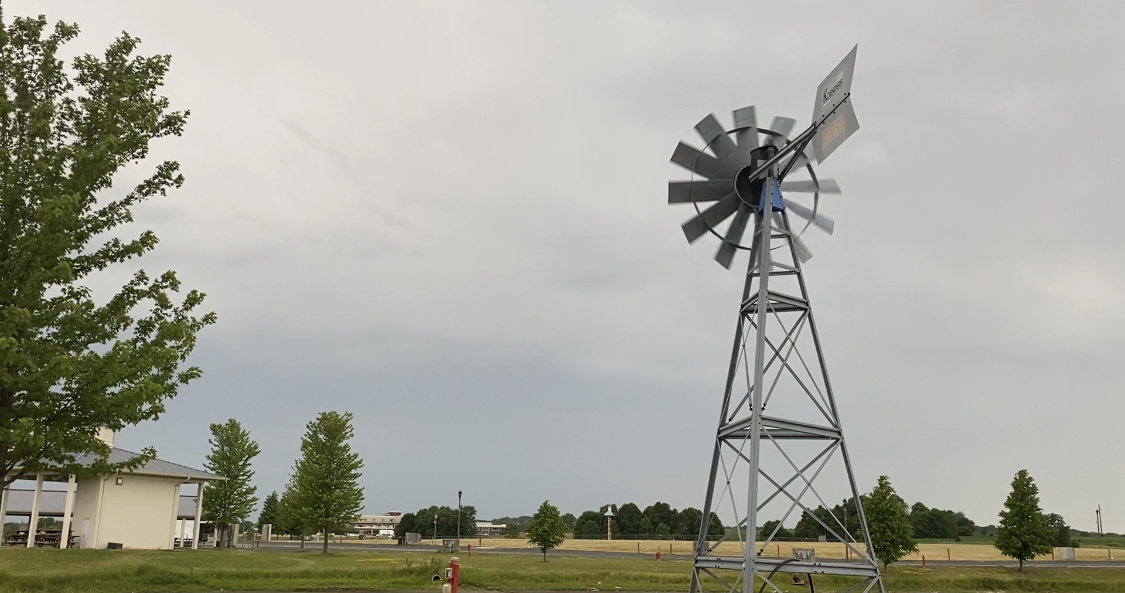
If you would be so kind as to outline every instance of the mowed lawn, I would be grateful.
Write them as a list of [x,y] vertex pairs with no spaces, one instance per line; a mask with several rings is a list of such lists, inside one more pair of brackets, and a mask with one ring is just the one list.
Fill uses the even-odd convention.
[[[389,551],[335,552],[325,555],[313,550],[303,552],[234,550],[166,551],[48,550],[0,549],[0,593],[50,591],[106,593],[303,590],[323,589],[440,591],[440,583],[431,581],[433,575],[442,572],[449,558],[444,554]],[[462,587],[472,590],[533,591],[687,591],[690,579],[690,562],[640,559],[552,557],[548,563],[535,556],[484,554],[462,558]],[[886,576],[888,591],[1125,591],[1125,568],[1074,569],[1029,569],[1020,574],[1013,569],[892,567]],[[817,576],[814,583],[818,592],[842,591],[851,581]],[[809,587],[785,585],[788,592],[807,592]],[[720,591],[719,587],[710,585],[707,591]]]

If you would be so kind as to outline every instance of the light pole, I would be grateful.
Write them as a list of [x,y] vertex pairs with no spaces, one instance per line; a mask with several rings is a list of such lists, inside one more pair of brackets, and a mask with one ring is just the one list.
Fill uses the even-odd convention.
[[437,532],[437,524],[438,516],[436,513],[434,516],[434,534],[433,539],[436,546]]
[[461,530],[461,507],[462,491],[458,490],[458,508],[457,531],[457,545],[459,549]]

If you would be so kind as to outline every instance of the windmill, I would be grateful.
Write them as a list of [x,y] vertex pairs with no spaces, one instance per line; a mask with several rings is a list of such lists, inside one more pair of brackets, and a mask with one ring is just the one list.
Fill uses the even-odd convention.
[[[777,116],[768,127],[759,126],[754,106],[733,111],[733,128],[727,131],[714,115],[706,116],[695,128],[706,144],[703,151],[681,142],[670,160],[690,172],[690,179],[669,183],[669,204],[692,204],[697,212],[681,227],[691,244],[710,233],[721,241],[714,259],[729,270],[739,250],[750,254],[716,437],[699,536],[695,545],[692,593],[699,592],[704,581],[712,579],[726,590],[752,593],[758,582],[780,593],[776,573],[835,574],[855,577],[854,591],[884,590],[852,468],[801,266],[813,256],[801,236],[812,227],[831,233],[835,223],[821,212],[821,195],[841,193],[835,180],[818,178],[815,168],[859,128],[850,99],[856,47],[819,85],[811,126],[791,138],[796,120]],[[819,560],[809,550],[784,559],[772,543],[783,524],[795,516],[830,544],[822,544],[822,557],[836,551],[841,558]],[[823,492],[834,486],[848,497],[840,505],[829,505]],[[769,512],[779,520],[771,533],[757,533]],[[734,523],[711,538],[707,537],[722,515]]]

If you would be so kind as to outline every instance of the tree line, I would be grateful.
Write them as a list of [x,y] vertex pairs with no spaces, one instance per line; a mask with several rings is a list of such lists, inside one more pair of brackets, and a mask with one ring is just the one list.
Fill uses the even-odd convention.
[[402,537],[407,533],[418,533],[424,537],[453,537],[459,533],[463,537],[472,537],[477,535],[475,505],[462,505],[460,513],[460,531],[458,531],[458,509],[447,506],[433,506],[402,515],[401,519],[395,530],[396,537]]
[[[842,524],[853,534],[860,532],[860,524],[856,509],[854,498],[849,498],[829,509],[822,505],[811,510],[811,514],[803,514],[793,529],[787,529],[776,520],[767,521],[758,529],[758,539],[764,539],[772,534],[774,539],[815,540],[822,536],[831,536],[821,523],[831,526]],[[962,536],[971,536],[977,533],[978,529],[974,522],[962,513],[934,508],[929,508],[920,501],[908,508],[907,518],[912,528],[913,537],[919,539],[958,539]],[[866,506],[866,498],[861,494],[861,500]]]
[[[636,503],[628,502],[619,506],[613,504],[601,506],[598,510],[585,511],[578,516],[573,525],[573,534],[576,539],[603,539],[608,536],[607,511],[612,511],[612,530],[614,539],[685,539],[692,540],[698,538],[703,516],[702,511],[691,507],[678,510],[663,502],[657,502],[642,510]],[[725,534],[726,530],[716,513],[711,513],[707,534],[710,538],[718,538]]]

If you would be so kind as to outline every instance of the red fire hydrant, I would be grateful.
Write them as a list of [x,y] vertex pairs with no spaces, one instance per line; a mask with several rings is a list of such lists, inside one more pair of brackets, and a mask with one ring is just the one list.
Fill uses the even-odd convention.
[[458,589],[459,571],[459,559],[456,557],[451,557],[446,572],[446,582],[443,588],[443,593],[457,593]]

